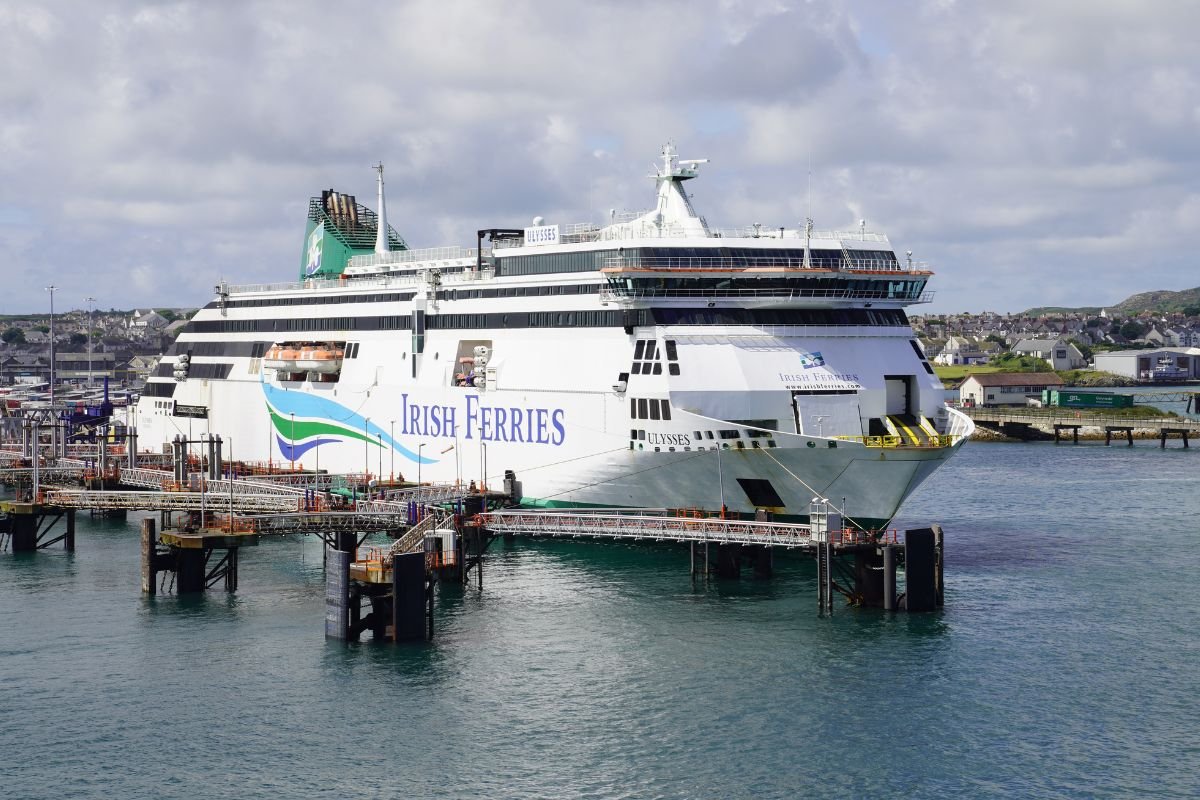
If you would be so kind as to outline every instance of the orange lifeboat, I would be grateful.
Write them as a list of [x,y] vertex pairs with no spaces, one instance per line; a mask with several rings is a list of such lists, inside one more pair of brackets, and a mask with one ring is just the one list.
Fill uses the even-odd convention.
[[344,354],[342,350],[330,344],[306,346],[300,350],[297,366],[303,371],[327,374],[340,371]]
[[282,344],[276,343],[269,348],[264,355],[263,362],[265,367],[282,372],[298,372],[299,368],[297,363],[301,353],[293,346],[286,343]]

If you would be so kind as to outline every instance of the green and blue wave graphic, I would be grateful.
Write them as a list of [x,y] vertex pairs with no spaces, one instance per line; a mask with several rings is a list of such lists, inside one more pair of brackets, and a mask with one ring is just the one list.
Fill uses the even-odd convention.
[[392,438],[390,433],[356,412],[329,399],[297,391],[285,391],[260,379],[277,446],[285,460],[295,460],[322,444],[359,440],[376,447],[388,447],[414,463],[427,464],[437,463],[438,459],[427,457],[411,450]]

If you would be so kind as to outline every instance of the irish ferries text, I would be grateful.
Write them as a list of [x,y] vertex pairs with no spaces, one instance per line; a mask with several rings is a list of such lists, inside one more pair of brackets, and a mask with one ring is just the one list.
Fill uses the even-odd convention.
[[466,395],[462,418],[463,426],[460,431],[458,408],[452,405],[434,405],[411,402],[407,393],[403,392],[400,419],[402,434],[429,437],[455,438],[461,435],[464,439],[473,440],[544,444],[559,446],[565,441],[564,410],[560,408],[551,409],[510,406],[491,406],[482,404],[479,397]]

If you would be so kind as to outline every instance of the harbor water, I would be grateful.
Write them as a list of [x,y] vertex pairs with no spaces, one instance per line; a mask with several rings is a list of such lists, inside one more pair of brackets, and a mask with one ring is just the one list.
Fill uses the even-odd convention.
[[923,616],[837,608],[831,619],[816,616],[815,566],[801,557],[778,556],[776,578],[690,584],[686,547],[577,541],[495,542],[486,565],[484,590],[441,589],[433,644],[399,647],[325,642],[321,541],[310,536],[271,541],[242,553],[240,591],[186,599],[140,595],[138,523],[80,519],[76,552],[0,553],[0,786],[9,798],[433,798],[1116,797],[1199,797],[1200,597],[1200,450],[1170,447],[971,443],[907,502],[900,526],[940,522],[946,530],[946,608]]

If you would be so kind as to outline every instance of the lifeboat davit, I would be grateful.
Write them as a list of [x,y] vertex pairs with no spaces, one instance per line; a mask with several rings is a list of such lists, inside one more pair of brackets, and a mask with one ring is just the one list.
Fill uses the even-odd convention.
[[332,345],[315,345],[311,346],[304,346],[300,351],[296,363],[299,370],[327,374],[340,371],[344,354],[343,350]]

